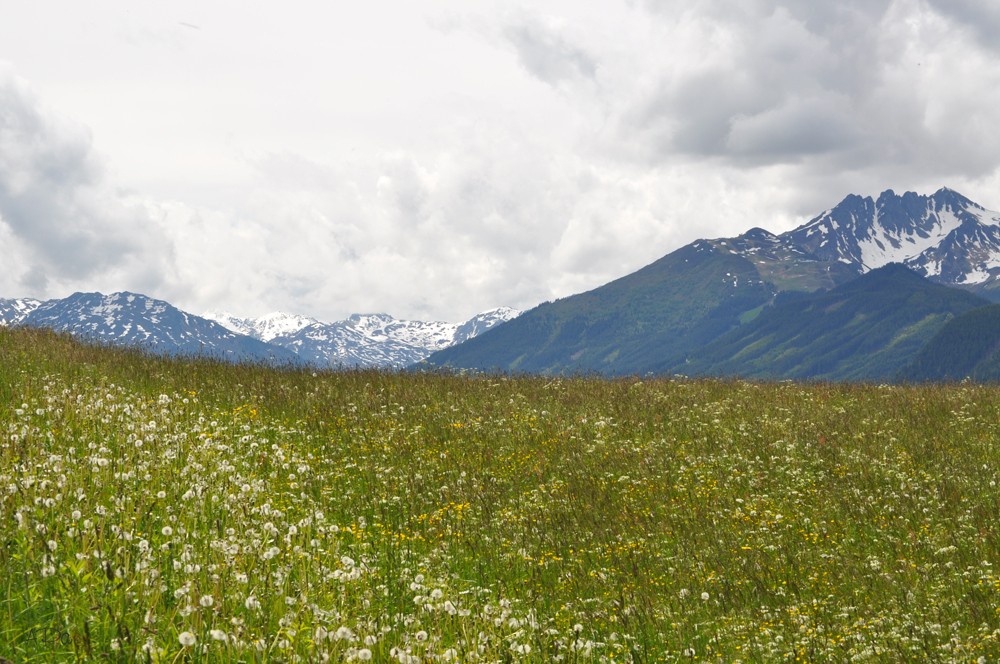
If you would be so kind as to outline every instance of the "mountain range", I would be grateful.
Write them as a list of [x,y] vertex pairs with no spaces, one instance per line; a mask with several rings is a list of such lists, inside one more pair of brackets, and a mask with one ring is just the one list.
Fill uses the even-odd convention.
[[401,367],[419,361],[435,351],[468,339],[493,326],[516,317],[519,311],[506,307],[490,310],[459,324],[399,320],[385,314],[355,315],[344,321],[324,323],[311,318],[277,312],[258,318],[239,318],[224,312],[209,312],[202,316],[187,313],[164,301],[133,293],[122,292],[108,295],[97,293],[76,293],[66,298],[43,301],[28,298],[0,300],[0,325],[25,325],[49,328],[118,344],[139,345],[157,353],[211,356],[234,360],[260,361],[278,364],[303,364],[316,367],[388,366]]
[[400,320],[386,314],[352,315],[348,319],[332,323],[323,323],[312,318],[277,312],[257,318],[240,318],[225,312],[206,311],[202,316],[232,331],[272,345],[287,349],[310,364],[326,366],[388,366],[403,367],[422,360],[434,352],[467,340],[494,326],[514,318],[521,312],[508,307],[501,307],[481,313],[460,324]]
[[[706,360],[695,366],[699,373],[724,373],[737,367],[723,363],[723,354],[713,363],[696,351],[792,301],[833,290],[890,263],[899,263],[924,282],[978,294],[977,303],[1000,300],[1000,216],[950,189],[944,187],[930,196],[886,190],[875,200],[852,195],[796,229],[777,235],[757,227],[735,238],[703,239],[686,245],[638,271],[593,290],[541,305],[489,332],[431,355],[425,362],[435,366],[539,372],[598,371],[611,374],[661,372],[697,356]],[[940,309],[920,310],[943,325],[966,306],[939,301]],[[879,376],[896,373],[913,357],[902,353],[877,371]],[[909,306],[884,295],[873,300],[888,306]],[[860,364],[846,373],[866,375],[859,357]],[[894,280],[877,280],[884,287],[891,288]],[[828,375],[803,370],[798,376]],[[860,316],[868,306],[856,301]],[[777,369],[768,375],[785,376]],[[768,315],[768,325],[778,320]],[[806,355],[820,348],[804,349]]]
[[593,290],[542,304],[524,313],[506,307],[490,310],[459,324],[399,320],[385,314],[356,315],[334,323],[279,312],[247,319],[218,310],[195,316],[164,302],[133,293],[77,293],[63,300],[0,300],[0,324],[44,326],[118,343],[146,345],[152,351],[315,366],[427,366],[548,373],[590,371],[614,375],[628,373],[738,374],[750,377],[848,379],[1000,377],[1000,309],[989,309],[988,302],[1000,302],[1000,215],[944,187],[930,196],[886,190],[877,199],[851,195],[801,226],[779,235],[756,227],[736,237],[696,240],[637,271]]

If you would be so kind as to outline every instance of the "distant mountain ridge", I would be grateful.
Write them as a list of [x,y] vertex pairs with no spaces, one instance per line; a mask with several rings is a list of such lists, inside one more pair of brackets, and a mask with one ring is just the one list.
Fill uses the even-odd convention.
[[54,329],[119,344],[138,344],[158,353],[206,355],[232,360],[264,361],[270,363],[303,363],[318,367],[355,366],[387,366],[402,367],[422,359],[434,351],[464,340],[519,315],[518,310],[503,307],[484,312],[467,321],[456,324],[399,320],[385,314],[355,315],[344,321],[329,324],[307,317],[277,312],[258,318],[241,318],[222,312],[212,312],[199,316],[182,311],[167,302],[128,292],[108,294],[76,293],[66,298],[42,302],[31,298],[0,299],[0,325],[27,325]]
[[213,320],[233,331],[291,350],[308,362],[318,365],[406,366],[422,360],[434,352],[469,339],[499,324],[516,318],[520,311],[508,307],[501,307],[481,313],[462,323],[431,322],[400,320],[386,314],[355,314],[344,320],[326,324],[311,318],[276,312],[257,318],[238,318],[226,312],[209,311],[202,315],[207,319]]
[[231,331],[216,323],[182,311],[164,301],[128,292],[120,292],[107,295],[96,293],[76,293],[66,298],[42,302],[35,300],[0,300],[0,314],[4,325],[26,325],[70,332],[89,339],[96,339],[118,344],[143,346],[152,351],[167,354],[203,355],[232,360],[247,360],[274,363],[294,363],[300,361],[293,352]]
[[888,189],[875,199],[853,195],[799,227],[778,235],[757,227],[737,237],[697,240],[632,273],[593,290],[534,307],[504,327],[430,355],[426,363],[446,367],[544,372],[595,370],[614,374],[657,371],[673,358],[707,344],[730,331],[750,323],[765,310],[798,294],[834,289],[888,263],[900,263],[937,284],[968,290],[990,300],[1000,300],[1000,213],[990,211],[952,190],[944,187],[929,197],[908,192],[900,196]]

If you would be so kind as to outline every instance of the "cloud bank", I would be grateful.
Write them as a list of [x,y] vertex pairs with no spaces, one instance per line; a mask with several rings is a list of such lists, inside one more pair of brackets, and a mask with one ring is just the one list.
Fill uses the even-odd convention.
[[[164,298],[194,311],[220,306],[248,316],[279,308],[331,320],[359,311],[455,321],[500,304],[525,307],[597,286],[636,269],[698,237],[730,235],[757,225],[781,232],[835,204],[848,193],[875,194],[886,188],[927,192],[949,185],[988,207],[1000,208],[1000,14],[993,4],[971,0],[881,0],[832,3],[717,0],[490,4],[441,2],[390,27],[372,11],[367,39],[381,49],[343,59],[344,69],[298,65],[305,61],[341,62],[311,37],[283,31],[289,60],[275,47],[259,62],[245,36],[267,28],[268,10],[230,34],[214,29],[212,16],[189,16],[201,29],[176,34],[133,25],[122,40],[143,72],[154,70],[142,58],[181,63],[162,84],[175,86],[182,73],[193,81],[183,94],[196,95],[223,83],[234,105],[173,106],[164,117],[147,110],[120,123],[123,137],[136,126],[152,152],[173,157],[145,163],[142,183],[114,168],[120,147],[99,153],[103,138],[73,120],[73,108],[52,109],[10,65],[0,66],[0,246],[7,257],[0,271],[0,296],[62,296],[73,290],[133,290]],[[189,141],[206,125],[225,127],[225,143],[199,142],[198,152],[174,152],[150,127],[175,127]],[[255,66],[253,77],[218,54],[231,51]]]

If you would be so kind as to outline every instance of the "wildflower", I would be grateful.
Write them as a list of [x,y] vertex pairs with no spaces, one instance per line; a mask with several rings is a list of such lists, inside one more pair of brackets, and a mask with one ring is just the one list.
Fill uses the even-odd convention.
[[709,593],[705,592],[704,591],[701,595],[701,598],[703,601],[707,601],[710,597]]
[[81,517],[82,515],[80,511],[78,510],[74,510],[71,514],[71,516],[74,521],[78,521]]
[[210,608],[214,603],[214,599],[212,595],[203,595],[199,601],[202,607],[206,608]]
[[217,641],[227,642],[228,636],[225,631],[216,629],[209,631],[212,638]]
[[357,653],[357,658],[363,661],[367,661],[372,659],[372,651],[367,648],[361,648]]
[[172,536],[173,534],[173,529],[169,526],[164,526],[161,530],[162,535],[168,537]]
[[426,631],[420,629],[415,635],[416,640],[422,642],[428,640],[428,635]]
[[686,588],[682,588],[678,593],[680,598],[683,599],[687,598],[690,594],[690,590]]
[[340,626],[336,632],[335,637],[338,640],[353,640],[354,636],[353,632],[345,626]]
[[54,552],[57,550],[58,546],[57,542],[53,540],[48,540],[47,545],[50,551]]
[[327,637],[328,633],[326,629],[321,626],[317,626],[315,633],[315,641],[321,641]]
[[196,638],[194,634],[188,631],[186,631],[179,634],[178,639],[180,643],[183,647],[189,647],[195,645],[196,641]]
[[251,594],[245,601],[245,607],[249,610],[259,609],[261,605],[256,597]]
[[449,660],[457,658],[458,654],[456,649],[452,648],[449,648],[442,653],[441,658],[444,660]]
[[159,491],[157,494],[157,498],[162,499],[166,498],[166,493],[163,491]]
[[444,596],[443,595],[442,591],[439,589],[434,589],[431,593],[431,597],[434,599],[440,599]]

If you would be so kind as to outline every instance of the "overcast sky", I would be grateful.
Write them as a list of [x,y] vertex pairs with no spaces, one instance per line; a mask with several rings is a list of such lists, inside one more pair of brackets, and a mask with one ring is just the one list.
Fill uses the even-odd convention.
[[458,321],[500,304],[523,308],[595,287],[628,273],[697,238],[735,235],[757,225],[781,233],[813,217],[851,193],[875,196],[886,188],[927,194],[948,185],[990,209],[1000,209],[1000,8],[996,0],[531,0],[379,0],[326,2],[39,0],[3,3],[0,48],[0,297],[62,297],[78,290],[142,292],[197,313],[213,307],[249,317],[278,309],[331,321],[359,312],[386,312],[398,317]]

